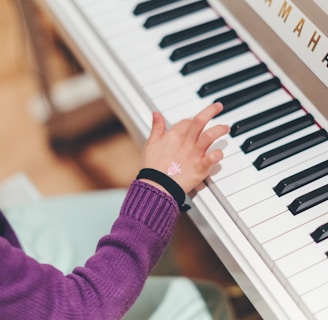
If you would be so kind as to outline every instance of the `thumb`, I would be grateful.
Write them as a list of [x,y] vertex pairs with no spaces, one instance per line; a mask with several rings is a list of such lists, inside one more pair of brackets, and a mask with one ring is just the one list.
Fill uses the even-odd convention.
[[153,112],[152,128],[150,134],[148,141],[151,142],[158,140],[161,136],[165,133],[166,129],[165,121],[161,113],[157,112]]

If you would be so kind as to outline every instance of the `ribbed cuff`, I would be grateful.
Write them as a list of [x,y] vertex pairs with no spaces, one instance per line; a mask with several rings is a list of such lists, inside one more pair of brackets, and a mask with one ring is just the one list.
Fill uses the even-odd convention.
[[180,210],[185,212],[190,209],[190,206],[184,203],[185,201],[185,194],[183,190],[177,182],[175,181],[169,176],[158,170],[150,168],[143,168],[139,173],[136,179],[148,179],[153,181],[160,185],[169,192],[176,201]]
[[167,241],[171,236],[175,223],[180,211],[176,202],[171,196],[151,185],[139,180],[132,181],[132,183],[121,209],[121,215],[129,216],[143,222],[164,240]]

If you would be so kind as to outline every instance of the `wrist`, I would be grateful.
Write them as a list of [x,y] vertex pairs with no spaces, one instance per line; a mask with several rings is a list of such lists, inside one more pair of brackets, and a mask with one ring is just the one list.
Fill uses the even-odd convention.
[[159,188],[169,194],[174,198],[178,205],[181,211],[187,211],[190,207],[184,203],[185,199],[185,194],[183,190],[179,185],[179,184],[172,179],[167,175],[157,170],[149,168],[143,168],[139,173],[136,179],[146,181],[144,182],[149,183],[156,187],[158,186]]

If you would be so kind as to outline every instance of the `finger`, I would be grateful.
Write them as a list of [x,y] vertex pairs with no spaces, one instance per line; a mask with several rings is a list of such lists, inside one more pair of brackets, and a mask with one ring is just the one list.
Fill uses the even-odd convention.
[[190,142],[195,143],[204,129],[206,125],[213,117],[217,115],[222,111],[223,107],[221,103],[215,103],[208,106],[197,114],[194,118],[188,132],[188,137],[187,137]]
[[153,112],[152,128],[150,134],[148,141],[150,143],[157,140],[164,134],[166,130],[165,121],[161,113],[157,112]]
[[223,151],[219,149],[215,149],[205,155],[202,160],[202,164],[207,173],[208,172],[212,166],[222,160],[224,155],[223,156]]
[[217,125],[204,131],[199,138],[196,146],[200,151],[201,152],[205,152],[210,146],[216,140],[226,134],[230,131],[230,127],[226,125]]
[[174,135],[183,143],[184,139],[184,138],[188,132],[190,125],[192,121],[191,119],[185,119],[181,120],[172,126],[169,131]]

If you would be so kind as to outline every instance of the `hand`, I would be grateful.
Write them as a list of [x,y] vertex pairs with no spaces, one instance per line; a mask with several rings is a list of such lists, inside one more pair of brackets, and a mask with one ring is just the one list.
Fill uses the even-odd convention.
[[[211,167],[223,158],[223,152],[219,149],[208,151],[208,149],[216,139],[229,132],[230,128],[225,125],[217,125],[205,130],[204,129],[207,123],[216,115],[222,111],[223,107],[221,103],[215,103],[210,105],[197,114],[193,119],[182,120],[166,131],[164,117],[158,112],[153,112],[153,122],[150,136],[144,147],[142,155],[142,168],[152,168],[167,174],[169,167],[173,162],[179,164],[182,172],[170,177],[178,183],[185,193],[189,192],[208,176]],[[157,184],[147,180],[151,184],[158,186]]]

